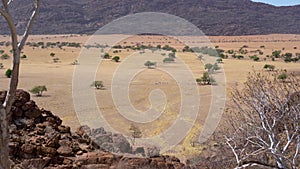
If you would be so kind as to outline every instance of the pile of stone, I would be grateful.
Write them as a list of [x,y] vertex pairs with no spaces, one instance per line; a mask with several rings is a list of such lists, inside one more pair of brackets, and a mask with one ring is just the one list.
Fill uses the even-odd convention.
[[[82,126],[72,133],[70,127],[62,125],[62,120],[58,117],[54,115],[49,111],[39,108],[34,101],[30,100],[30,93],[19,89],[16,94],[16,99],[13,105],[12,112],[12,116],[10,130],[10,144],[9,142],[11,160],[15,169],[78,169],[114,169],[142,169],[163,169],[167,168],[172,169],[191,168],[181,163],[178,158],[166,156],[156,156],[144,158],[123,155],[119,153],[134,153],[130,145],[124,136],[107,132],[102,128],[92,130],[87,126]],[[0,92],[0,102],[3,103],[5,92]],[[118,152],[118,154],[114,154],[105,150],[110,150],[113,152]]]

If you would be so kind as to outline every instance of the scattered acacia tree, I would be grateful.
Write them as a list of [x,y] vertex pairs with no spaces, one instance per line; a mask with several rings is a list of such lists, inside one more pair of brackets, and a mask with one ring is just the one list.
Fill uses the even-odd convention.
[[41,97],[44,91],[47,91],[47,89],[45,85],[41,86],[36,86],[30,90],[29,90],[33,95],[34,93],[37,97]]
[[136,138],[141,138],[142,137],[142,133],[138,127],[133,124],[132,123],[129,129],[131,133],[131,135],[133,139],[133,146],[135,143]]
[[95,81],[90,85],[93,87],[97,89],[104,89],[104,85],[102,81]]
[[0,133],[0,168],[6,169],[10,168],[8,142],[9,144],[9,131],[8,129],[10,116],[11,116],[10,112],[14,101],[16,91],[18,84],[19,75],[20,59],[20,55],[28,37],[33,24],[33,22],[37,15],[40,8],[40,0],[35,0],[34,9],[29,19],[25,31],[19,43],[18,36],[17,32],[16,25],[9,9],[14,0],[2,0],[2,3],[0,7],[0,15],[3,16],[8,25],[10,31],[12,51],[12,74],[9,87],[4,103],[0,105],[0,122],[1,126]]
[[214,78],[209,75],[209,72],[204,72],[201,78],[196,79],[196,81],[198,84],[199,85],[210,85],[215,84],[216,80],[215,82]]
[[112,58],[113,61],[118,62],[120,61],[120,57],[118,56],[116,56]]
[[287,77],[290,83],[282,83],[281,80],[277,79],[278,74],[264,73],[265,74],[255,73],[250,75],[242,90],[235,89],[232,95],[233,106],[230,110],[229,127],[226,135],[225,136],[227,145],[231,150],[235,158],[237,166],[236,168],[244,168],[252,166],[283,169],[295,169],[299,167],[300,163],[299,153],[300,143],[300,114],[299,116],[300,108],[300,79],[292,75]]
[[210,73],[214,73],[216,71],[220,69],[220,68],[217,63],[213,64],[207,63],[209,64],[205,64],[205,70],[206,70]]
[[275,66],[273,65],[266,64],[264,65],[264,69],[265,69],[269,71],[274,71],[275,70]]
[[144,63],[144,66],[148,67],[148,69],[156,67],[156,64],[158,63],[154,62],[148,61]]
[[3,69],[4,67],[3,63],[0,63],[0,69]]
[[7,78],[11,78],[12,74],[12,70],[10,68],[6,70],[5,75]]

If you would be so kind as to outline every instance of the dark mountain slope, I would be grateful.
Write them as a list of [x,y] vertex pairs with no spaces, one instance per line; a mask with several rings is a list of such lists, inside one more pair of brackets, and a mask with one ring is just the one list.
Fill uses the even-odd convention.
[[[34,34],[50,34],[81,33],[92,33],[113,20],[126,15],[141,12],[162,12],[175,15],[183,18],[191,22],[200,28],[206,35],[239,35],[262,34],[282,33],[283,34],[300,34],[300,6],[282,7],[277,7],[261,3],[253,2],[249,0],[151,0],[153,1],[140,0],[54,0],[49,1],[43,1],[43,6],[36,24],[33,31]],[[24,21],[23,17],[30,15],[31,0],[15,0],[13,7],[20,9],[14,12],[20,14],[16,19],[16,23],[19,28],[24,28]],[[8,30],[4,22],[3,17],[0,20],[0,34],[8,33]]]

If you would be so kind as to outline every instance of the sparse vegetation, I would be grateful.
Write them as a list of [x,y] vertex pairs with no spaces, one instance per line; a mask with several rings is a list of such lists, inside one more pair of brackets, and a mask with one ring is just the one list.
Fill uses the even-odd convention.
[[75,60],[75,61],[70,64],[72,65],[79,65],[79,64],[78,60]]
[[116,56],[111,59],[116,62],[120,62],[120,57],[118,56]]
[[169,57],[170,58],[165,58],[163,59],[163,63],[173,63],[175,60],[174,59]]
[[36,86],[30,90],[29,90],[33,95],[34,93],[37,97],[41,97],[43,93],[43,92],[47,91],[47,89],[45,85],[41,86]]
[[23,54],[21,57],[21,59],[26,59],[27,57],[27,55]]
[[221,58],[217,59],[216,62],[220,64],[221,63],[223,63],[223,59]]
[[129,129],[131,133],[131,136],[133,140],[133,146],[135,143],[136,138],[141,138],[142,137],[142,133],[140,129],[136,126],[133,124],[132,123]]
[[277,78],[283,82],[288,78],[288,75],[285,73],[283,73],[279,75],[278,76]]
[[4,67],[3,63],[0,63],[0,69],[3,69]]
[[201,78],[196,79],[196,82],[200,85],[210,85],[215,84],[216,81],[210,76],[209,72],[204,72]]
[[144,67],[145,65],[148,69],[156,67],[157,62],[156,64],[156,62],[147,61],[144,63]]
[[12,70],[10,68],[6,70],[5,75],[7,78],[11,78],[12,74]]
[[104,85],[102,81],[95,81],[91,84],[92,88],[93,86],[94,88],[99,90],[100,89],[104,89]]
[[111,57],[112,56],[108,54],[110,53],[105,53],[102,57],[105,59],[110,59]]
[[52,57],[55,57],[55,53],[51,52],[53,53],[50,53],[51,58]]
[[260,60],[261,59],[257,56],[256,55],[252,56],[249,56],[251,60],[252,59],[253,61],[257,61],[256,62]]
[[11,57],[7,54],[3,54],[2,56],[1,54],[1,59],[4,60],[6,60],[10,58]]
[[275,70],[275,66],[273,65],[266,64],[264,65],[264,69],[265,69],[269,71],[274,71]]

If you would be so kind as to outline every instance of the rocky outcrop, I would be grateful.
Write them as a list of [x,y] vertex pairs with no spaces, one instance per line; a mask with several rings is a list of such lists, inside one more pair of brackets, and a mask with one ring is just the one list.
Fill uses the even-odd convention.
[[[30,100],[30,94],[22,90],[18,90],[16,99],[13,105],[12,112],[12,116],[10,130],[10,141],[9,145],[10,149],[10,157],[15,169],[40,169],[44,168],[49,169],[93,169],[97,168],[104,169],[149,169],[162,169],[166,168],[173,169],[190,168],[180,162],[180,160],[174,157],[164,156],[158,156],[145,158],[141,158],[116,154],[103,150],[110,147],[116,152],[122,153],[123,152],[127,153],[132,151],[132,149],[124,136],[107,132],[102,128],[93,130],[86,126],[82,126],[72,133],[70,127],[62,125],[62,120],[58,117],[54,115],[49,111],[39,108],[34,101]],[[0,103],[4,101],[5,92],[0,92]]]

